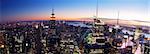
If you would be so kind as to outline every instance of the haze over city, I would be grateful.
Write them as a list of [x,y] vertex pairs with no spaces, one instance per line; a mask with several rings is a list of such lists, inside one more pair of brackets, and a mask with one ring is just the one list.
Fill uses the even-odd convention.
[[[5,21],[22,20],[49,20],[51,12],[52,7],[53,8],[55,9],[56,17],[56,18],[60,19],[77,20],[80,18],[93,18],[93,16],[97,15],[95,14],[96,8],[96,4],[97,0],[1,0],[2,4],[1,5],[1,21]],[[98,16],[99,18],[103,18],[116,19],[119,11],[119,19],[130,20],[148,21],[149,22],[150,20],[149,15],[149,0],[98,0],[98,5],[99,9],[98,14],[99,12]]]

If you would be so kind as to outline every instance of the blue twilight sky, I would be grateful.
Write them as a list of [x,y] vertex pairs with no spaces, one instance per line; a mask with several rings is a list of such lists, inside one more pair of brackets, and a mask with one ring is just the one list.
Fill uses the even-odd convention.
[[[50,17],[52,7],[53,8],[55,9],[56,17],[61,18],[87,18],[95,16],[96,6],[96,4],[97,0],[0,0],[1,1],[0,5],[1,9],[0,21],[11,20],[19,20],[30,19],[35,18],[41,20],[39,19],[44,19],[44,17]],[[119,11],[120,19],[133,20],[149,21],[150,23],[149,10],[149,3],[150,1],[146,0],[98,0],[99,6],[99,12],[98,16],[101,17],[105,18],[116,19],[118,11]]]

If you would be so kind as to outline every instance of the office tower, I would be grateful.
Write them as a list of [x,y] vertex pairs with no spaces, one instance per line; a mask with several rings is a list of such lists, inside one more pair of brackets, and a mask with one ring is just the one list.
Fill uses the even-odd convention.
[[56,19],[54,15],[56,15],[54,13],[54,9],[52,9],[52,15],[51,13],[52,17],[51,15],[50,19],[49,23],[50,21],[49,26],[49,32],[48,30],[49,34],[46,38],[47,39],[46,42],[47,44],[46,45],[48,49],[49,53],[51,51],[52,52],[56,52],[56,47],[58,46],[59,38],[59,36],[55,33],[57,33],[56,30],[57,28]]
[[3,47],[5,47],[4,43],[5,39],[4,41],[4,35],[3,31],[0,31],[0,52],[1,54],[5,52],[5,48]]

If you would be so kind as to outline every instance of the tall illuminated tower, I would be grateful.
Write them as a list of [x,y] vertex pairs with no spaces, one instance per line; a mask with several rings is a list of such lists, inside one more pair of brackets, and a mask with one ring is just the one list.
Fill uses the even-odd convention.
[[[91,37],[91,42],[90,43],[91,46],[93,45],[97,45],[98,47],[95,48],[92,48],[92,47],[90,48],[90,50],[91,51],[90,54],[95,54],[96,51],[96,54],[103,54],[104,53],[104,47],[103,46],[107,45],[105,44],[106,43],[106,39],[103,33],[104,30],[104,25],[106,24],[100,18],[98,18],[98,0],[97,0],[97,6],[96,6],[96,18],[95,18],[93,23],[92,37]],[[91,44],[93,44],[91,45]]]
[[52,9],[52,13],[51,16],[52,14],[51,18],[54,19],[55,18],[54,14],[55,16],[54,12],[54,9]]
[[53,36],[56,35],[56,19],[54,15],[56,15],[54,13],[54,9],[52,9],[52,13],[50,19],[50,32]]
[[52,9],[52,13],[50,19],[50,26],[55,26],[55,19],[56,21],[54,14],[55,16],[54,11],[54,9]]
[[56,45],[59,39],[59,37],[60,36],[56,35],[56,28],[57,30],[56,26],[57,28],[56,23],[56,19],[54,15],[56,15],[54,13],[54,9],[52,9],[52,12],[49,23],[49,34],[47,38],[47,46],[49,47],[56,46],[58,45]]

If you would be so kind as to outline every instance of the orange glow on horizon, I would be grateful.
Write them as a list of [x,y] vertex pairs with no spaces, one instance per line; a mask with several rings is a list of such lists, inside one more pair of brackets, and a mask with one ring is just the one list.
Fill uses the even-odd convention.
[[51,18],[47,16],[48,17],[27,17],[17,18],[17,20],[25,21],[32,20],[63,20],[68,21],[66,20],[71,21],[93,21],[91,19],[81,18],[67,18],[59,17]]

